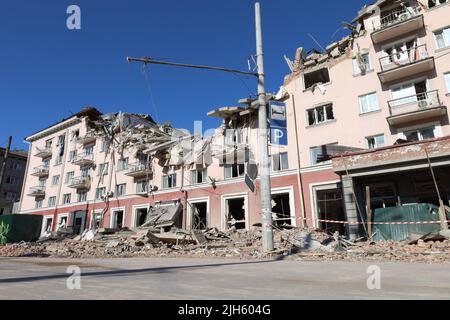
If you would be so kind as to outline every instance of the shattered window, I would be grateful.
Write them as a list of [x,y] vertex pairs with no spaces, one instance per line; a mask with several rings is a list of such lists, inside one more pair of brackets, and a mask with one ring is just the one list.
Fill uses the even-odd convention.
[[35,208],[38,209],[43,207],[43,199],[41,198],[39,198],[35,200]]
[[368,71],[372,70],[371,62],[370,61],[369,55],[368,53],[366,54],[361,54],[356,57],[354,57],[352,61],[353,65],[353,71],[355,76],[364,74]]
[[308,124],[310,126],[326,122],[335,119],[332,104],[328,104],[326,105],[320,106],[313,109],[307,110]]
[[167,189],[176,187],[176,174],[169,174],[171,175],[167,175],[163,176],[163,189]]
[[44,227],[45,233],[50,233],[52,230],[53,218],[47,218],[45,221],[45,229]]
[[191,183],[193,184],[197,184],[206,183],[207,181],[207,169],[205,168],[206,169],[195,170],[191,171]]
[[58,137],[58,142],[57,146],[65,145],[64,144],[65,140],[65,135],[62,135]]
[[312,72],[304,74],[305,89],[307,89],[319,84],[325,84],[330,82],[329,72],[327,68],[325,68]]
[[148,182],[145,180],[141,180],[143,181],[138,181],[136,184],[136,192],[139,193],[147,193],[148,191]]
[[428,0],[428,4],[429,8],[432,8],[440,5],[449,2],[449,0]]
[[119,159],[118,162],[117,170],[120,171],[122,171],[127,170],[128,166],[129,159],[127,158],[123,159]]
[[276,154],[271,157],[272,165],[272,169],[274,172],[286,170],[289,168],[288,163],[288,154],[287,152],[283,152],[285,153]]
[[366,139],[368,148],[370,149],[374,149],[383,147],[385,146],[385,142],[384,135],[380,135],[376,136],[368,137]]
[[98,176],[103,176],[108,175],[108,173],[109,163],[102,163],[104,164],[100,164],[99,169]]
[[229,164],[225,165],[225,178],[228,179],[237,178],[245,175],[245,168],[244,164]]
[[106,194],[106,188],[104,187],[100,187],[102,188],[97,188],[96,191],[96,199],[99,200]]
[[85,154],[88,155],[92,155],[94,150],[94,146],[92,145],[88,146],[85,148]]
[[87,192],[85,191],[81,191],[77,193],[78,199],[77,198],[78,202],[83,202],[87,201]]
[[71,151],[70,151],[69,155],[69,159],[68,161],[70,162],[74,160],[77,155],[77,150],[73,150]]
[[71,194],[64,194],[63,197],[63,204],[70,204],[71,202]]
[[48,139],[50,140],[46,140],[45,145],[45,147],[48,148],[46,149],[51,148],[52,144],[52,139]]
[[425,128],[421,129],[408,131],[404,132],[405,138],[410,141],[421,141],[423,140],[435,138],[435,127],[428,127],[430,128]]
[[116,185],[116,197],[120,197],[125,195],[126,193],[126,184],[118,184],[120,185]]

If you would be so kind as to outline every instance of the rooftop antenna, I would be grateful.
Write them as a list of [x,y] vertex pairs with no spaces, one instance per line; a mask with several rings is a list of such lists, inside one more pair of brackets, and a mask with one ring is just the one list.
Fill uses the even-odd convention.
[[326,51],[323,47],[312,35],[308,33],[308,36],[321,48],[323,52],[327,52]]

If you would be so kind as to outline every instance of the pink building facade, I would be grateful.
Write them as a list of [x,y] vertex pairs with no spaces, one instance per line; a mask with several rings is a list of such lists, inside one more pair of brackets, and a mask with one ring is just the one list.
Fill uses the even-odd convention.
[[[364,7],[353,22],[349,36],[327,46],[326,52],[313,51],[306,53],[299,47],[295,60],[291,64],[292,73],[285,77],[284,87],[290,97],[286,102],[288,109],[289,147],[289,159],[300,164],[303,210],[309,226],[345,230],[338,225],[328,225],[316,221],[319,219],[328,220],[361,220],[365,206],[364,201],[358,206],[353,194],[346,194],[346,186],[353,188],[351,172],[337,171],[333,166],[333,156],[351,151],[375,150],[398,143],[434,139],[450,135],[450,128],[447,107],[450,101],[450,6],[448,1],[393,1],[380,0],[369,6]],[[371,183],[372,189],[387,194],[391,192],[385,190],[393,179],[387,177]],[[374,207],[400,205],[399,201],[389,201],[381,199]],[[447,202],[448,181],[443,182],[444,198]],[[399,165],[397,171],[403,171],[403,175],[412,174]],[[436,202],[434,198],[415,200]],[[369,170],[363,174],[370,176]]]
[[[182,209],[181,217],[176,223],[177,227],[188,229],[214,227],[226,231],[233,223],[239,229],[249,229],[254,224],[260,222],[260,207],[259,176],[249,169],[249,159],[234,163],[239,150],[244,150],[244,154],[251,154],[257,169],[258,163],[257,129],[254,125],[257,119],[254,111],[244,116],[239,114],[248,108],[235,107],[233,112],[213,111],[212,115],[223,119],[224,125],[216,129],[210,144],[213,148],[210,164],[189,164],[171,165],[178,157],[174,148],[168,155],[169,162],[163,163],[155,157],[149,157],[151,163],[146,165],[147,156],[133,147],[127,147],[121,152],[107,146],[105,140],[92,133],[92,123],[102,116],[95,108],[87,108],[77,114],[27,138],[30,145],[30,155],[21,203],[21,214],[38,214],[44,216],[42,234],[70,225],[78,233],[90,228],[115,228],[126,227],[133,228],[142,225],[146,216],[153,207],[181,205]],[[290,169],[286,160],[276,161],[279,166],[272,171],[273,210],[279,214],[275,223],[297,225],[299,220],[296,214],[300,209],[296,169]],[[246,124],[237,129],[225,130],[225,124],[243,118]],[[270,151],[278,155],[283,152],[283,147],[272,146]],[[223,161],[224,156],[232,160],[227,162]]]
[[[418,202],[437,202],[429,187],[430,179],[424,168],[424,158],[389,159],[389,152],[379,152],[388,159],[363,169],[334,163],[343,155],[350,162],[366,152],[371,153],[398,144],[431,141],[450,135],[450,127],[447,107],[450,101],[450,1],[408,1],[380,0],[372,5],[364,7],[349,27],[350,35],[326,47],[326,52],[297,50],[296,58],[290,65],[292,73],[286,76],[283,86],[287,125],[287,143],[270,145],[272,164],[271,182],[274,218],[289,225],[320,228],[356,236],[361,230],[350,230],[346,225],[326,223],[320,220],[364,221],[365,198],[361,195],[363,188],[369,185],[373,191],[372,208],[386,207]],[[221,164],[222,154],[216,154],[208,165],[167,165],[153,157],[150,170],[142,169],[142,154],[131,148],[120,155],[107,152],[102,139],[89,137],[89,119],[101,115],[94,109],[89,109],[28,137],[30,150],[20,212],[44,215],[43,232],[57,229],[64,224],[74,226],[77,232],[93,227],[137,227],[151,208],[179,203],[183,210],[178,226],[183,228],[214,227],[227,231],[233,219],[236,226],[247,229],[260,221],[259,162],[257,114],[252,106],[223,108],[208,114],[223,120],[223,125],[215,130],[211,144],[235,158],[244,155],[245,161],[241,164]],[[450,155],[438,154],[437,172],[441,172],[441,192],[445,201],[450,201],[450,186],[445,174]],[[422,181],[404,181],[401,175],[416,177]],[[248,154],[252,155],[256,167],[249,166]],[[228,127],[234,129],[230,139],[225,131]],[[410,191],[408,185],[418,186]],[[441,144],[450,143],[445,138]]]

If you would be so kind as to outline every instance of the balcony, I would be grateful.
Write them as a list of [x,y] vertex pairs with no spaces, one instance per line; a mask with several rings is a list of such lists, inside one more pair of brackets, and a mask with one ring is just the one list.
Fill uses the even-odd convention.
[[30,175],[42,178],[40,177],[48,177],[49,175],[49,167],[47,166],[40,166],[33,168],[32,174]]
[[76,140],[76,142],[83,145],[87,145],[96,141],[97,137],[92,133],[88,132],[87,134],[81,137],[78,137]]
[[69,182],[67,186],[70,188],[73,188],[78,190],[83,189],[89,189],[91,185],[91,179],[88,175],[87,177],[78,177],[72,178]]
[[52,156],[52,151],[50,147],[46,147],[44,148],[36,148],[36,151],[35,156],[43,159],[48,158]]
[[387,120],[390,125],[398,125],[410,122],[429,119],[445,115],[447,111],[446,107],[441,104],[437,90],[423,93],[394,100],[388,102],[389,105],[390,115]]
[[435,64],[434,57],[429,57],[426,45],[422,45],[400,52],[398,52],[380,59],[381,69],[382,71],[378,74],[380,81],[384,84],[403,79],[418,74],[430,71],[435,68]]
[[86,153],[75,156],[73,160],[72,159],[72,164],[77,165],[81,167],[88,166],[92,166],[94,163],[94,159],[93,154],[84,154]]
[[378,44],[395,38],[405,34],[411,32],[418,30],[424,27],[424,16],[420,13],[418,8],[407,8],[395,11],[380,19],[380,23],[379,26],[374,26],[374,31],[371,35],[373,43]]
[[127,171],[125,174],[125,175],[136,178],[141,177],[143,177],[152,174],[152,170],[150,166],[144,163],[136,163],[134,164],[129,164],[128,167]]
[[37,197],[44,197],[45,195],[45,186],[39,186],[35,187],[31,187],[28,193],[28,196]]

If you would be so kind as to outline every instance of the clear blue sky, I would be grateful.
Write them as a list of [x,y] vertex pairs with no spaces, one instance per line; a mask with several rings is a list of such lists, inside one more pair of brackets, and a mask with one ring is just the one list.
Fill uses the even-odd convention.
[[[12,135],[15,148],[26,148],[23,138],[78,111],[85,106],[94,106],[103,112],[121,111],[150,114],[161,122],[170,120],[174,126],[193,130],[193,121],[204,120],[204,130],[221,124],[217,119],[208,119],[206,112],[222,106],[236,105],[238,98],[250,96],[249,90],[235,75],[151,65],[148,74],[158,115],[156,116],[140,63],[127,63],[126,56],[148,56],[182,62],[213,65],[248,70],[247,58],[255,53],[254,0],[131,0],[123,1],[101,0],[33,0],[0,1],[0,145],[5,147],[8,135]],[[332,36],[341,25],[341,21],[350,21],[367,0],[336,0],[311,1],[297,0],[262,0],[267,91],[276,92],[288,71],[283,55],[294,56],[297,47],[302,46],[309,50],[318,46],[306,34],[311,33],[324,47],[332,41]],[[66,9],[71,3],[81,6],[82,30],[71,31],[66,28]],[[257,85],[252,77],[242,78],[254,94]],[[345,30],[336,34],[335,40],[345,35]]]

